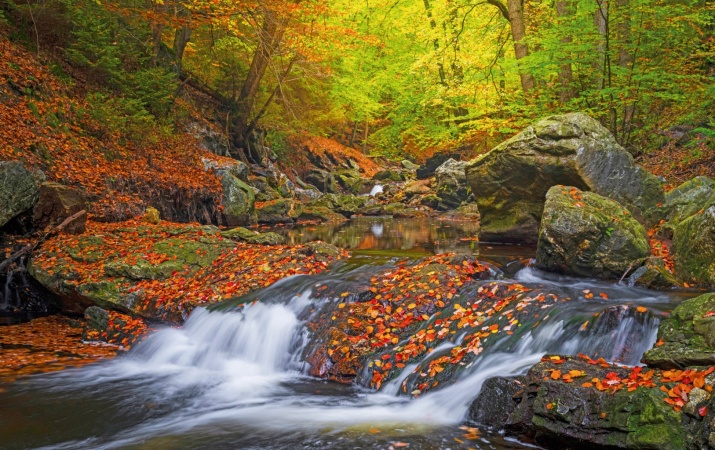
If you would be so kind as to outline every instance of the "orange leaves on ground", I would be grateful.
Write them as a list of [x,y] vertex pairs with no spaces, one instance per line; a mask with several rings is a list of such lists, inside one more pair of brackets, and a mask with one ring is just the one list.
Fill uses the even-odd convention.
[[82,343],[82,322],[59,316],[34,319],[30,322],[0,328],[0,381],[13,381],[16,377],[38,373],[57,371],[72,367],[77,367],[92,363],[104,358],[114,357],[117,351],[117,347],[104,345]]
[[[619,375],[615,370],[623,371],[623,367],[609,364],[602,359],[594,360],[582,353],[577,356],[589,364],[598,365],[603,368],[613,368],[614,370],[607,372],[603,378],[593,378],[588,382],[581,383],[581,387],[588,388],[594,388],[600,391],[614,393],[622,389],[626,389],[630,392],[642,387],[652,389],[656,388],[666,394],[664,401],[678,411],[688,402],[689,395],[692,389],[697,388],[711,392],[713,388],[706,381],[706,377],[715,371],[715,366],[701,371],[694,369],[679,370],[675,369],[665,371],[654,369],[644,371],[644,367],[634,367],[625,375]],[[563,376],[558,369],[546,369],[552,380],[560,380],[567,383],[571,382],[577,371],[579,376],[586,376],[585,372],[573,370]],[[555,362],[549,357],[544,357],[542,362]],[[703,412],[707,414],[707,407]]]

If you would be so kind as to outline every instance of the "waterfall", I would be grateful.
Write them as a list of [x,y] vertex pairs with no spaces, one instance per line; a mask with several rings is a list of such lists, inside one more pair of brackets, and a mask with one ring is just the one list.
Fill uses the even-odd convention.
[[373,187],[368,195],[373,197],[383,192],[383,185],[378,184],[374,186]]

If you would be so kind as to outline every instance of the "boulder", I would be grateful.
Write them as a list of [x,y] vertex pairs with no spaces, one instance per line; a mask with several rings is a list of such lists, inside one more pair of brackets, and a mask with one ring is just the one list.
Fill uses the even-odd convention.
[[335,194],[326,194],[321,198],[309,203],[308,206],[315,207],[324,207],[343,215],[349,217],[361,211],[368,201],[368,197],[351,195]]
[[467,182],[465,173],[466,161],[456,161],[453,159],[449,159],[435,170],[436,188],[436,194],[441,199],[437,209],[444,210],[449,210],[454,209],[467,199],[470,193],[470,189]]
[[8,223],[11,219],[33,207],[39,196],[39,191],[36,180],[32,173],[28,170],[18,161],[0,161],[0,228]]
[[225,238],[240,242],[245,242],[250,244],[267,245],[280,245],[285,243],[285,238],[279,234],[274,232],[261,233],[241,227],[238,227],[233,229],[221,232],[221,235]]
[[709,207],[715,205],[715,181],[706,177],[695,177],[667,193],[666,197],[667,219],[671,226],[673,226]]
[[675,275],[681,280],[691,284],[695,284],[715,289],[715,204],[705,209],[701,209],[693,215],[673,226],[673,241],[671,252],[675,267]]
[[646,259],[643,265],[639,267],[629,276],[628,280],[629,284],[644,287],[650,289],[665,290],[674,288],[678,286],[678,282],[675,276],[666,267],[665,261],[661,258],[651,256]]
[[142,221],[149,224],[156,225],[160,223],[161,219],[159,211],[155,208],[149,206],[142,217]]
[[[39,192],[39,198],[33,209],[33,219],[35,223],[39,228],[44,229],[51,226],[56,226],[69,217],[81,211],[86,208],[86,200],[80,191],[58,183],[52,182],[45,182],[40,185]],[[87,217],[85,212],[85,214],[65,227],[64,231],[74,234],[80,234],[84,232],[86,228],[86,221]]]
[[271,224],[288,223],[293,223],[300,215],[302,211],[302,205],[297,201],[290,199],[279,199],[255,205],[256,207],[257,219],[259,223]]
[[539,235],[536,258],[536,266],[545,270],[574,275],[602,278],[619,278],[631,268],[640,266],[645,258],[650,254],[646,230],[632,215],[629,211],[616,202],[592,192],[584,192],[574,187],[554,186],[547,193]]
[[316,169],[312,169],[305,177],[306,182],[314,186],[320,191],[324,193],[338,193],[339,191],[338,185],[334,177],[331,173],[324,170]]
[[346,170],[342,171],[337,174],[337,181],[344,191],[349,193],[358,195],[369,192],[372,183],[361,175],[359,170]]
[[469,414],[470,420],[482,425],[500,430],[508,420],[509,416],[513,414],[517,405],[512,399],[520,397],[525,385],[525,381],[524,377],[515,378],[497,377],[486,379],[479,394],[470,407]]
[[332,222],[343,222],[348,220],[345,216],[334,211],[330,207],[315,205],[304,205],[301,213],[297,219],[297,221],[309,221]]
[[459,159],[459,155],[451,153],[436,153],[425,161],[425,163],[419,167],[416,171],[416,175],[419,180],[430,178],[434,175],[437,168],[450,159]]
[[224,173],[228,173],[245,182],[247,181],[250,173],[250,169],[247,164],[241,161],[225,158],[220,161],[209,158],[202,158],[202,162],[205,170],[214,172],[217,176],[222,177]]
[[387,181],[400,182],[405,180],[406,178],[405,174],[400,170],[388,169],[384,169],[377,172],[372,178],[373,180],[378,181]]
[[301,252],[307,255],[312,256],[318,261],[327,262],[335,259],[339,259],[344,253],[343,250],[333,245],[320,241],[313,241],[305,244]]
[[536,242],[546,193],[553,185],[567,185],[590,191],[617,201],[630,210],[636,219],[649,226],[660,221],[662,213],[658,205],[664,203],[664,193],[660,182],[655,176],[636,166],[631,155],[619,145],[607,129],[595,120],[581,112],[545,118],[487,153],[469,162],[466,168],[466,175],[482,215],[481,241],[529,243]]
[[406,196],[424,195],[432,193],[429,180],[414,180],[407,182],[404,186],[404,192]]
[[458,221],[470,221],[479,222],[480,218],[478,207],[475,203],[468,203],[463,205],[452,211],[448,212],[445,216],[446,219]]
[[400,163],[402,166],[404,168],[411,171],[415,171],[420,168],[420,166],[409,160],[402,160]]
[[221,205],[223,222],[228,226],[232,227],[251,224],[256,222],[254,207],[255,195],[251,187],[230,173],[226,172],[221,176],[221,181],[223,192]]
[[658,338],[663,343],[644,353],[642,361],[650,366],[666,369],[681,368],[693,366],[715,365],[715,293],[709,293],[690,300],[686,300],[673,310],[670,316],[663,319],[659,325]]

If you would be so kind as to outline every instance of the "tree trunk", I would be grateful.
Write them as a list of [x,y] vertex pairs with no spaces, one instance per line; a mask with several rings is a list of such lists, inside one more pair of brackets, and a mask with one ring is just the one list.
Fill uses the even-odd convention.
[[[630,75],[634,59],[631,49],[631,20],[629,8],[629,0],[616,0],[616,11],[618,14],[618,21],[616,25],[616,36],[618,43],[619,52],[618,64],[621,69],[621,77],[622,81],[627,88],[631,88],[632,80]],[[635,112],[635,103],[629,98],[625,98],[626,102],[623,108],[621,139],[620,144],[626,145],[629,137],[633,119]]]
[[[573,74],[570,60],[571,58],[570,52],[565,52],[565,61],[559,66],[559,79],[560,89],[559,96],[561,103],[567,103],[576,97],[573,84]],[[556,2],[557,17],[567,20],[573,16],[573,6],[570,0],[561,0]],[[573,37],[569,35],[562,38],[561,41],[564,45],[566,49],[572,41]]]
[[[430,24],[431,29],[435,30],[437,26],[436,22],[433,16],[431,6],[428,0],[423,0],[423,1]],[[438,59],[438,73],[439,71],[440,82],[443,86],[447,86],[446,72],[443,63]],[[439,58],[438,54],[440,46],[439,41],[436,37],[433,41],[433,45],[435,52],[435,57]]]
[[245,147],[245,136],[255,104],[261,81],[280,42],[287,23],[286,19],[278,19],[272,11],[265,9],[263,13],[263,24],[258,33],[258,43],[246,78],[243,84],[237,100],[237,111],[233,133],[236,147]]
[[[517,61],[522,59],[529,55],[528,45],[522,42],[526,35],[526,30],[523,7],[521,0],[507,0],[507,4],[509,15],[509,20],[511,25],[512,37],[514,44],[514,48]],[[522,87],[525,94],[530,92],[535,86],[535,78],[522,67],[519,69]]]
[[192,31],[189,26],[185,25],[175,31],[174,42],[173,46],[175,54],[176,68],[178,73],[182,73],[182,64],[183,56],[185,49],[187,45],[190,40]]
[[596,71],[597,75],[596,82],[597,89],[603,89],[606,85],[606,78],[605,74],[608,61],[607,45],[608,41],[608,29],[609,11],[608,0],[596,0],[597,6],[594,16],[594,24],[598,31],[601,37],[601,39],[597,45],[598,59],[596,63]]

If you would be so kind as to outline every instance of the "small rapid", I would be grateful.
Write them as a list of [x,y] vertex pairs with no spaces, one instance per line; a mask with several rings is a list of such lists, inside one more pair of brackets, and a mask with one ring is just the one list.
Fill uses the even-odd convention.
[[[295,276],[234,302],[207,309],[197,308],[181,328],[161,328],[121,358],[89,367],[29,378],[0,393],[0,448],[97,449],[132,448],[387,448],[396,442],[409,441],[417,447],[452,448],[475,398],[488,378],[522,375],[546,354],[587,354],[625,365],[638,365],[643,352],[654,344],[661,312],[673,307],[670,296],[624,285],[549,275],[527,266],[515,272],[514,280],[507,280],[497,271],[478,283],[519,283],[529,287],[531,297],[547,292],[560,300],[532,317],[520,317],[521,325],[511,334],[494,335],[478,356],[473,357],[440,388],[414,398],[405,394],[404,383],[419,377],[426,364],[461,344],[465,334],[457,334],[409,364],[377,392],[358,385],[340,385],[311,377],[306,355],[314,337],[309,324],[321,311],[329,311],[345,300],[320,289],[329,283],[340,287],[337,292],[349,289],[361,273],[369,278],[378,268],[371,266],[350,266],[321,276]],[[473,446],[502,450],[526,447],[497,435],[487,435]],[[516,313],[512,307],[498,312],[492,319]],[[650,313],[636,312],[636,305],[648,305]],[[586,293],[602,294],[589,299]]]

